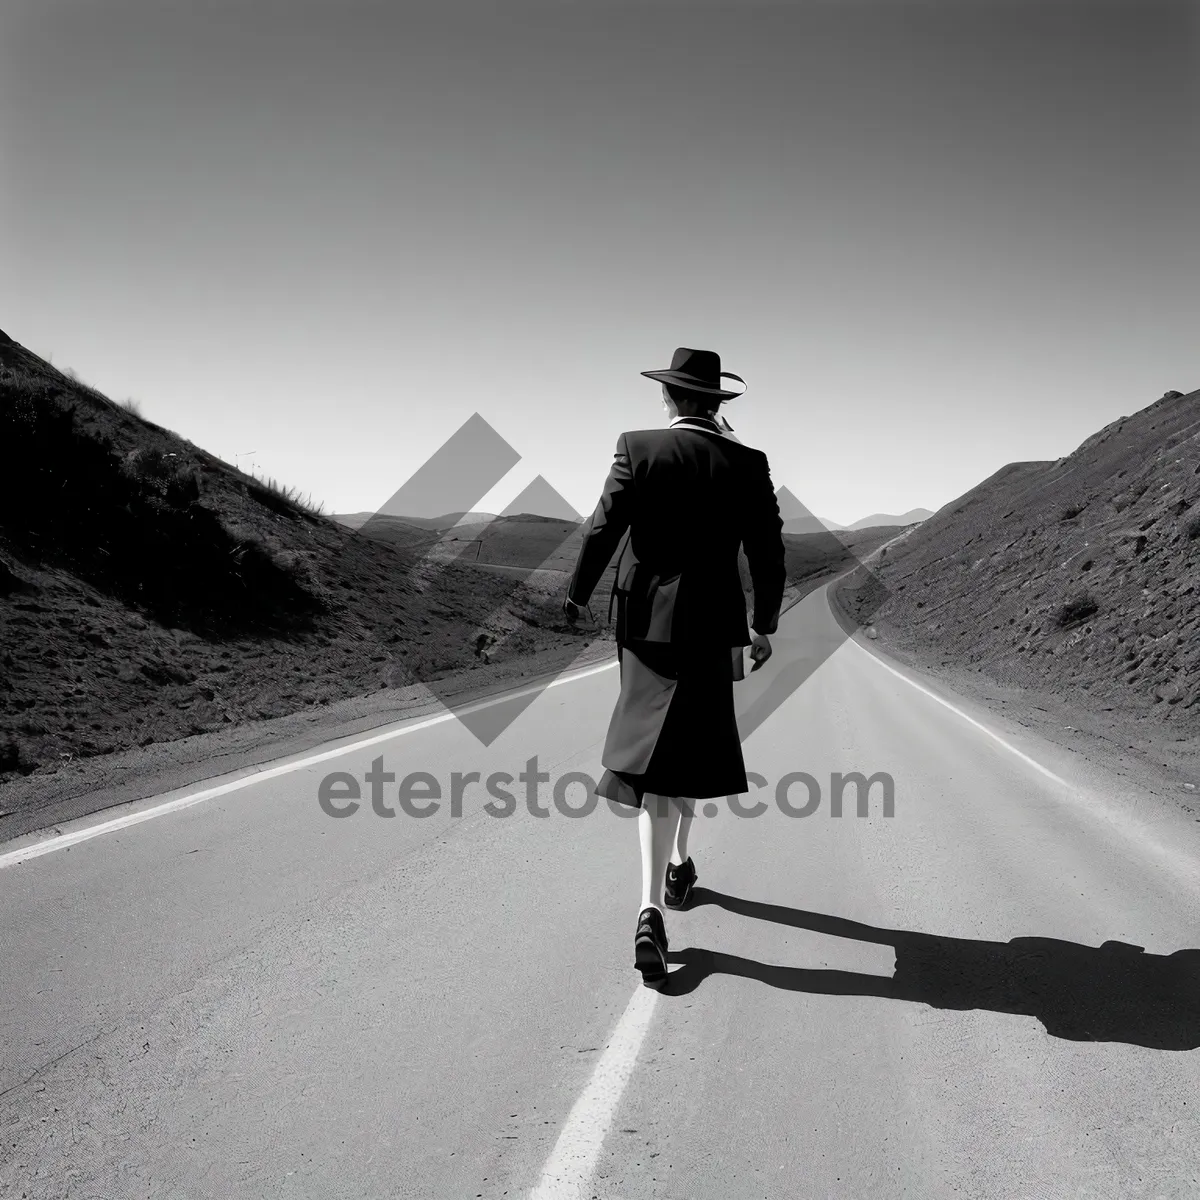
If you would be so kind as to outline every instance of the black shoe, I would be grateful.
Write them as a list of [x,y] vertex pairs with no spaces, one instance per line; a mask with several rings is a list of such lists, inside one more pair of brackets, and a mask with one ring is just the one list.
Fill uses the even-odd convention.
[[667,868],[664,895],[664,902],[667,907],[674,909],[681,909],[686,905],[697,878],[697,872],[690,857],[678,866],[668,864]]
[[645,986],[658,987],[667,979],[666,953],[669,946],[662,914],[657,908],[649,907],[640,912],[635,938],[635,967],[641,972]]

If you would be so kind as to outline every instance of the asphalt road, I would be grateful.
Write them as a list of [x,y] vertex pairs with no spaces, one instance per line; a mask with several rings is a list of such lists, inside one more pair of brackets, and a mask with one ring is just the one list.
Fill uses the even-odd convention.
[[[606,810],[571,819],[554,810],[552,784],[570,770],[594,774],[618,680],[603,669],[544,691],[489,748],[453,719],[417,722],[252,775],[203,786],[64,828],[60,840],[0,845],[0,1195],[18,1197],[355,1197],[599,1197],[605,1200],[789,1197],[1135,1198],[1200,1196],[1200,829],[1192,818],[909,673],[898,674],[860,644],[844,644],[813,671],[842,637],[820,591],[786,614],[773,662],[739,686],[748,768],[764,778],[762,814],[739,818],[723,801],[692,835],[700,882],[690,911],[668,915],[674,973],[663,995],[642,988],[631,962],[639,876],[635,824]],[[396,782],[382,790],[396,817],[375,815],[365,783],[361,808],[344,819],[322,813],[317,790],[330,771],[363,775],[378,756],[387,772],[429,772],[444,793],[440,809],[421,819],[398,811]],[[512,816],[488,815],[482,785],[468,784],[459,817],[450,812],[451,772],[521,772],[536,754],[547,817],[530,815],[518,780]],[[850,788],[841,818],[831,816],[831,772],[890,773],[895,811],[886,817],[878,782],[862,817]],[[778,781],[807,771],[819,792],[812,816],[785,815],[775,803]],[[798,807],[814,793],[800,782],[784,797]]]

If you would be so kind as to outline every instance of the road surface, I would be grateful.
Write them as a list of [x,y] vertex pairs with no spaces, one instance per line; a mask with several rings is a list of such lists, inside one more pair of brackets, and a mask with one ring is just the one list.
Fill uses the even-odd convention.
[[[595,775],[618,674],[597,668],[543,692],[489,748],[453,719],[416,721],[275,765],[64,827],[58,840],[1,845],[0,1195],[18,1197],[600,1198],[606,1200],[796,1197],[1142,1198],[1200,1196],[1200,827],[1189,817],[849,642],[819,663],[842,638],[820,591],[786,614],[771,664],[738,686],[748,769],[766,781],[744,803],[767,802],[760,815],[698,818],[692,844],[700,882],[690,911],[667,914],[674,974],[664,994],[643,989],[631,963],[639,877],[635,825],[605,808],[574,819],[554,809],[552,785],[573,770]],[[459,817],[450,812],[451,773],[520,773],[536,754],[546,816],[531,816],[518,780],[512,816],[489,816],[483,785],[467,784]],[[395,817],[376,816],[363,777],[377,757],[398,778],[426,771],[444,794],[439,810],[420,818],[399,811],[396,781],[380,788]],[[831,816],[831,774],[891,775],[895,810],[886,817],[879,780],[861,817],[851,787],[840,819]],[[321,781],[333,771],[357,776],[363,799],[351,817],[329,817],[317,802]],[[812,816],[785,815],[775,803],[780,779],[808,772],[783,798],[795,809],[817,796]]]

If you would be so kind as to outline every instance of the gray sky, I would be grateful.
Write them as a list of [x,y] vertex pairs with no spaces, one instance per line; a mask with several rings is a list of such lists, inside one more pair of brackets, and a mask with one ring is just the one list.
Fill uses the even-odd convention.
[[1200,383],[1200,165],[1200,21],[1196,4],[1152,0],[906,3],[522,2],[413,4],[8,0],[0,10],[0,329],[204,447],[307,491],[335,512],[377,508],[476,410],[524,457],[482,505],[497,512],[540,472],[582,513],[592,510],[620,430],[662,424],[658,387],[637,372],[667,366],[677,344],[714,349],[750,390],[724,410],[742,438],[769,451],[774,478],[821,515],[847,523],[870,512],[940,506],[1010,460],[1059,457],[1115,417]]

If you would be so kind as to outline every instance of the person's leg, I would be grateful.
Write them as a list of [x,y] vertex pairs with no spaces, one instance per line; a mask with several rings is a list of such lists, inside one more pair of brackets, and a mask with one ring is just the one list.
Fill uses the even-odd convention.
[[688,857],[688,838],[692,821],[695,813],[696,800],[679,797],[674,799],[680,810],[680,817],[675,838],[674,848],[669,861],[677,866],[682,864]]
[[642,865],[642,894],[640,911],[652,906],[662,912],[666,868],[676,841],[681,810],[676,799],[647,793],[643,798],[643,804],[638,818]]

